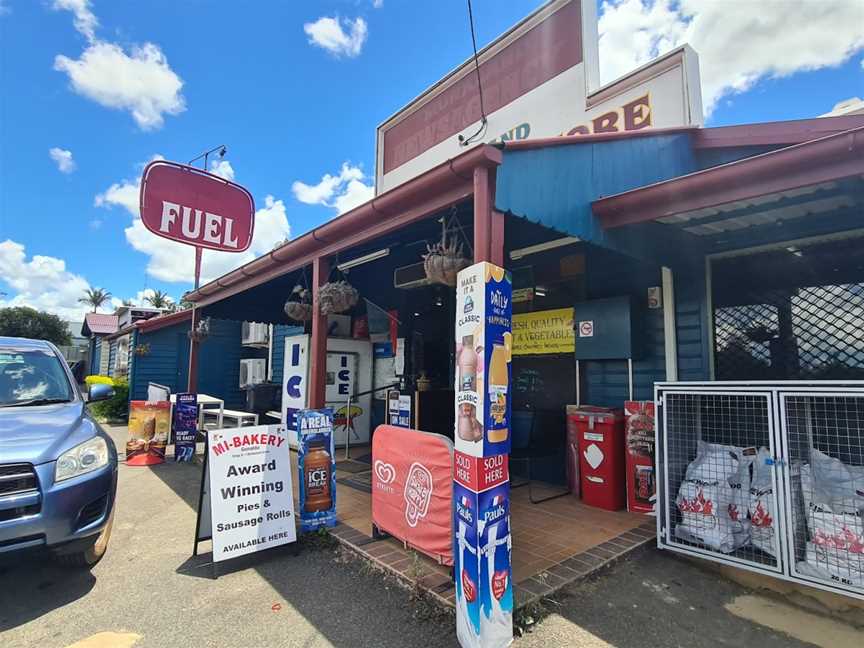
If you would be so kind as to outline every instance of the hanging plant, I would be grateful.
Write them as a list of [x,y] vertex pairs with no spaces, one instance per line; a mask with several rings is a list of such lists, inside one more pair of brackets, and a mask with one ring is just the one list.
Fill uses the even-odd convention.
[[149,343],[145,343],[137,345],[136,346],[134,351],[135,355],[143,357],[150,354],[151,348]]
[[328,282],[321,286],[318,292],[318,305],[319,311],[322,315],[326,315],[345,312],[353,307],[359,300],[359,294],[357,290],[346,281],[342,281]]
[[311,295],[309,290],[300,285],[296,285],[284,306],[284,311],[288,317],[293,320],[302,322],[311,320],[312,316],[312,310]]
[[209,318],[204,318],[198,322],[198,326],[192,329],[188,332],[188,337],[192,340],[200,343],[209,336],[209,326],[210,322]]
[[433,245],[427,245],[427,254],[423,256],[424,260],[424,268],[427,279],[433,282],[450,286],[455,286],[458,272],[470,265],[470,260],[464,256],[462,243],[458,239],[455,232],[448,237],[448,230],[445,224],[442,233],[441,240]]

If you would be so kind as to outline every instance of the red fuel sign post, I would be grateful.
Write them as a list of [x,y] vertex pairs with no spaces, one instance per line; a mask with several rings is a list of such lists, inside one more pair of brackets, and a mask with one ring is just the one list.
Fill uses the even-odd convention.
[[[140,192],[140,214],[145,227],[158,236],[195,247],[195,289],[199,286],[202,249],[206,248],[217,251],[238,253],[247,250],[252,241],[255,209],[252,195],[242,186],[191,166],[164,160],[156,160],[147,165],[143,173]],[[197,393],[197,332],[199,316],[197,308],[193,307],[188,392]]]

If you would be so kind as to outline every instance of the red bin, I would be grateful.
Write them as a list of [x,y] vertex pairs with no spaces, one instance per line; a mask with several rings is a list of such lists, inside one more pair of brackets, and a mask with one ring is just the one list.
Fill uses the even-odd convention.
[[583,406],[570,412],[578,432],[580,476],[582,500],[589,505],[612,511],[623,509],[626,503],[626,489],[624,435],[624,418],[622,410],[588,406]]

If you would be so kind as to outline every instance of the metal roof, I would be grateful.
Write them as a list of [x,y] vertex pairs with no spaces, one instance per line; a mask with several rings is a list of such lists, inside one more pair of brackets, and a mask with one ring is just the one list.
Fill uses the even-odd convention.
[[110,334],[116,332],[118,328],[118,317],[114,314],[88,313],[85,316],[85,320],[81,331],[83,336],[96,335],[101,335]]

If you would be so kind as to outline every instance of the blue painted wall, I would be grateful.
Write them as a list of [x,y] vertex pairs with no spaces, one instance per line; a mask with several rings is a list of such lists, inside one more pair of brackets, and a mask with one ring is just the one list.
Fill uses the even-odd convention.
[[[173,393],[185,391],[187,384],[189,354],[188,321],[148,333],[138,331],[135,341],[137,347],[149,346],[149,351],[144,355],[135,355],[134,368],[131,374],[130,397],[136,400],[146,399],[148,382],[154,382],[168,386]],[[240,323],[224,320],[211,320],[209,337],[200,345],[198,384],[200,392],[223,398],[228,408],[240,408],[245,402],[245,395],[239,390],[239,361],[241,357]]]
[[117,339],[113,339],[109,341],[109,349],[108,372],[107,370],[108,375],[113,377],[114,373],[115,364],[117,351]]
[[90,347],[91,351],[88,372],[91,375],[98,375],[99,371],[99,361],[101,349],[101,338],[97,337],[93,337],[91,340]]
[[135,400],[146,400],[148,383],[153,382],[168,386],[173,393],[184,391],[187,384],[189,341],[187,333],[189,329],[189,323],[182,323],[147,333],[137,331],[135,342],[136,347],[149,346],[149,351],[144,355],[135,355],[133,369],[130,380],[130,399]]

